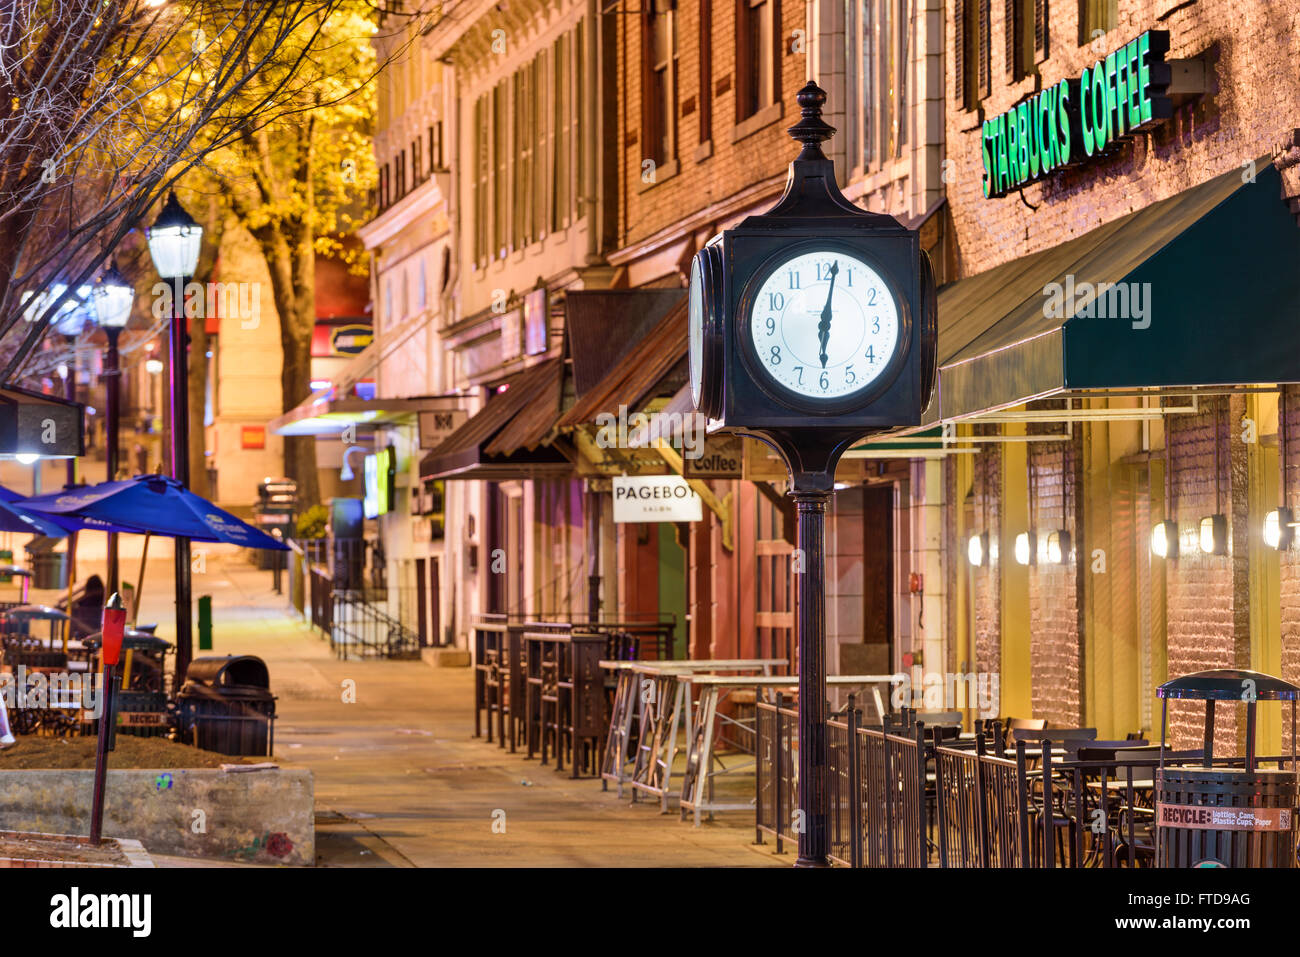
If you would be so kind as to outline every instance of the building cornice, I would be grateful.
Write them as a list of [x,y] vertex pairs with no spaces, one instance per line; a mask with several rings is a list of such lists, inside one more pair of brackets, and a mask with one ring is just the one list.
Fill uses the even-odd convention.
[[[368,251],[390,241],[411,225],[430,216],[441,214],[446,222],[446,207],[450,184],[450,172],[435,172],[424,182],[358,229],[357,234]],[[438,235],[448,231],[445,227]]]

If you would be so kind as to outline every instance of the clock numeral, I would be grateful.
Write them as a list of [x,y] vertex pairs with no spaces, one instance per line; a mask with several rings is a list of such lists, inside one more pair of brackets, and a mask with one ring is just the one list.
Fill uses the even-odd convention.
[[784,306],[784,295],[778,292],[768,293],[769,301],[769,308],[775,310],[781,310]]
[[775,319],[769,316],[766,320],[767,334],[770,336],[774,334],[775,330]]
[[828,389],[829,385],[828,373],[823,370],[819,377],[819,385],[824,392]]
[[875,304],[877,290],[874,287],[869,290],[869,296],[867,301],[867,305],[874,306]]
[[772,346],[771,349],[769,359],[769,364],[774,365],[779,365],[781,362],[780,346]]
[[856,374],[853,369],[851,364],[845,368],[845,376],[846,384],[851,385],[855,383],[857,378]]
[[816,262],[817,281],[828,281],[832,278],[831,267],[831,263],[827,262]]
[[803,366],[796,366],[793,371],[797,373],[798,379],[798,384],[801,385],[803,384]]
[[789,274],[789,289],[800,289],[800,275],[797,271],[791,270]]
[[869,347],[865,355],[866,359],[873,363],[875,362],[874,351],[874,346]]
[[880,330],[880,320],[878,316],[873,318],[873,323],[872,330],[873,334],[879,334]]
[[853,274],[852,267],[849,267],[847,271],[847,285],[851,288],[853,284],[852,279]]

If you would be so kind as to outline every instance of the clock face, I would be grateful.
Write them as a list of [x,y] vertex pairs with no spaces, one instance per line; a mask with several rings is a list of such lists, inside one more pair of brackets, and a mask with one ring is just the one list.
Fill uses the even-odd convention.
[[890,286],[872,265],[839,250],[813,250],[795,255],[777,265],[758,288],[750,307],[748,333],[759,369],[778,386],[804,399],[842,401],[872,389],[902,347],[900,308]]
[[704,307],[701,270],[699,258],[697,256],[692,263],[689,287],[689,380],[693,404],[698,409],[700,405],[703,370],[703,335]]

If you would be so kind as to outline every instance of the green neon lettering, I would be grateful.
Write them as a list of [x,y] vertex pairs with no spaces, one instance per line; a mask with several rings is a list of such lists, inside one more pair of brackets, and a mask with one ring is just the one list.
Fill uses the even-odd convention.
[[991,196],[993,171],[989,145],[991,121],[985,121],[982,125],[982,156],[983,168],[982,187],[984,198]]
[[1138,76],[1138,45],[1136,40],[1131,40],[1125,47],[1125,56],[1128,64],[1127,71],[1129,80],[1127,109],[1128,113],[1128,127],[1131,131],[1141,123],[1140,116],[1139,98],[1141,91],[1140,80]]
[[1057,127],[1060,139],[1058,146],[1058,164],[1062,166],[1067,165],[1071,159],[1071,132],[1068,106],[1070,101],[1071,91],[1068,81],[1062,80],[1058,86],[1057,107]]
[[1030,138],[1030,127],[1027,104],[1022,102],[1016,107],[1018,140],[1020,155],[1019,163],[1022,181],[1030,179],[1032,169],[1035,176],[1037,164]]
[[1095,152],[1094,141],[1092,129],[1091,98],[1090,68],[1084,68],[1081,75],[1081,102],[1082,136],[1085,155],[1090,156]]
[[1138,39],[1138,77],[1140,93],[1140,121],[1145,124],[1153,118],[1153,109],[1150,94],[1149,54],[1150,48],[1150,31],[1143,33]]

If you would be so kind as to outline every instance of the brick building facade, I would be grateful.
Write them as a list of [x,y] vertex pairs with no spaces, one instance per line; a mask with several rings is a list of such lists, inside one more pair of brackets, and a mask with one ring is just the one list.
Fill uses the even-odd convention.
[[[957,588],[973,588],[974,616],[953,630],[958,647],[974,646],[981,669],[1000,661],[1004,686],[1028,683],[1031,714],[1059,726],[1096,726],[1101,738],[1159,734],[1160,710],[1152,690],[1164,678],[1212,668],[1254,669],[1296,679],[1293,553],[1268,547],[1261,531],[1268,512],[1291,501],[1279,486],[1278,448],[1294,447],[1296,420],[1290,413],[1278,428],[1278,367],[1180,378],[1179,357],[1112,315],[1109,336],[1152,373],[1099,388],[1073,388],[1064,372],[1051,400],[1032,388],[989,395],[987,406],[946,406],[935,418],[954,422],[959,437],[985,429],[1027,431],[1027,475],[1006,468],[1012,443],[992,444],[973,470],[949,462],[957,504],[968,496],[974,507],[953,512],[953,548],[986,531],[1001,541],[996,561],[954,577]],[[1195,215],[1174,226],[1181,208],[1217,180],[1222,186],[1197,215],[1250,190],[1271,190],[1266,201],[1285,211],[1273,159],[1288,195],[1286,168],[1300,111],[1300,92],[1280,51],[1295,49],[1296,5],[1111,0],[1056,3],[955,0],[947,20],[947,185],[957,283],[944,293],[958,302],[962,287],[1020,285],[1021,333],[998,315],[973,339],[969,319],[941,309],[941,329],[967,324],[941,353],[941,387],[1002,350],[1002,376],[1012,379],[1030,363],[1029,335],[1058,335],[1042,317],[1049,283],[1116,281],[1129,275],[1159,275],[1165,245],[1183,251],[1182,282],[1149,287],[1166,303],[1182,294],[1181,285],[1219,282],[1212,261],[1200,265],[1175,240],[1195,232]],[[1037,159],[1027,182],[1003,196],[986,196],[984,130],[1033,100],[1117,52],[1116,65],[1147,30],[1168,33],[1169,114],[1092,156],[1075,149],[1070,165],[1039,175]],[[1176,702],[1170,709],[1171,736],[1183,748],[1200,744],[1203,708]],[[1028,531],[1038,546],[1024,586],[1015,581],[1014,538]],[[1219,715],[1216,748],[1236,753],[1244,733],[1230,707]],[[1167,518],[1177,523],[1179,543],[1167,559],[1151,551],[1152,526]],[[1007,657],[998,641],[1028,611],[1028,655]],[[1063,323],[1057,364],[1083,360],[1069,337],[1092,313],[1076,312]],[[1168,232],[1140,252],[1132,237],[1134,215],[1157,209],[1150,227]],[[1222,515],[1228,539],[1222,549],[1201,550],[1200,523]],[[1068,532],[1074,553],[1060,562],[1044,557],[1045,534]],[[1290,735],[1261,710],[1263,750],[1272,754]],[[1297,317],[1296,303],[1235,319],[1259,325]],[[1288,279],[1263,267],[1251,281],[1277,289]],[[1105,72],[1113,87],[1140,73],[1120,66]],[[1123,367],[1131,359],[1113,355],[1095,360]]]

